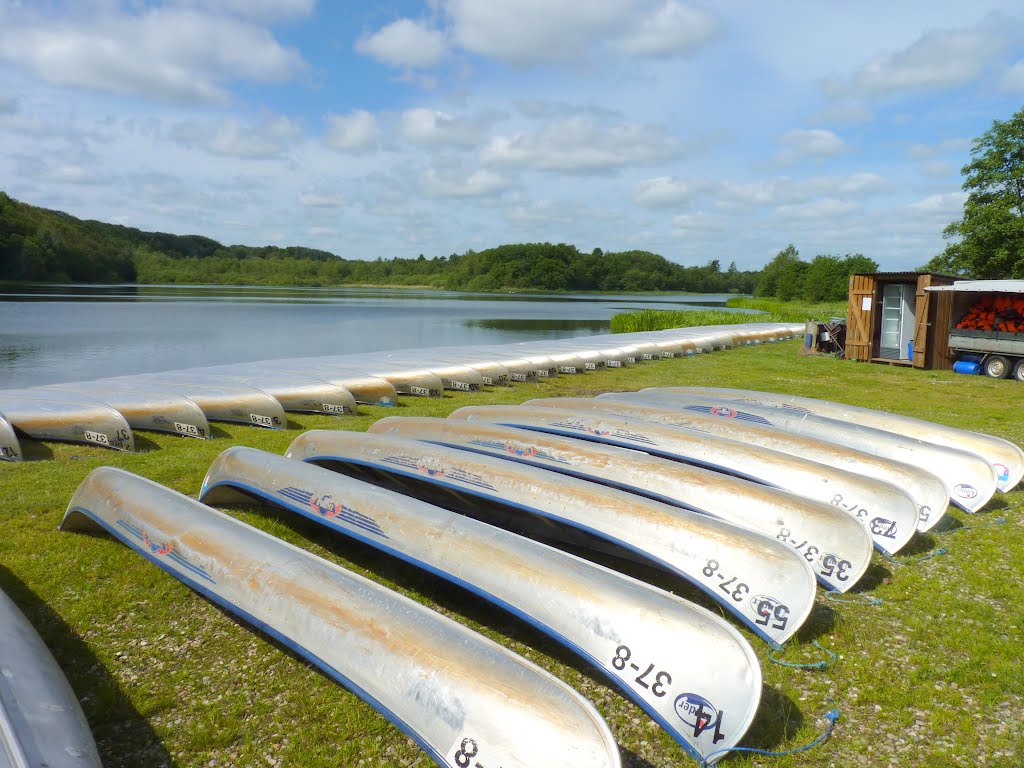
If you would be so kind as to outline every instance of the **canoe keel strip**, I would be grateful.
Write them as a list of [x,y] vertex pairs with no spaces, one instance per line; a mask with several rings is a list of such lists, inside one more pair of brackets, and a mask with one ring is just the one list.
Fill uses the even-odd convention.
[[[812,610],[815,594],[815,575],[805,560],[780,542],[723,521],[629,493],[542,469],[427,443],[382,435],[336,431],[309,431],[295,439],[285,455],[302,460],[366,468],[392,478],[406,477],[467,496],[498,503],[525,521],[535,516],[563,524],[682,577],[709,595],[771,645],[780,646],[796,632]],[[498,514],[487,504],[480,504],[481,515]]]
[[423,747],[433,760],[446,768],[466,768],[471,758],[482,765],[506,768],[546,768],[554,759],[565,768],[621,768],[619,753],[611,733],[594,708],[562,682],[513,653],[417,603],[162,486],[118,469],[103,467],[86,477],[71,501],[61,526],[62,530],[104,530],[213,601],[269,633],[366,700]]
[[7,768],[102,768],[93,739],[74,693],[50,652],[31,624],[7,595],[0,591],[0,766]]
[[997,488],[997,476],[989,462],[974,453],[854,423],[850,423],[809,413],[796,414],[764,406],[744,405],[719,398],[688,393],[650,390],[642,392],[615,393],[599,396],[599,400],[607,400],[668,409],[697,415],[730,420],[760,430],[765,427],[789,434],[834,443],[892,461],[900,462],[932,474],[943,481],[950,501],[968,512],[976,511],[989,501]]
[[861,425],[975,453],[987,460],[996,472],[999,489],[1004,492],[1012,490],[1024,476],[1024,450],[1008,440],[981,433],[960,429],[937,423],[878,410],[811,398],[741,389],[690,387],[667,387],[644,390],[640,392],[671,393],[677,392],[726,400],[752,406],[771,408],[794,414],[810,414]]
[[369,432],[407,437],[541,467],[618,488],[720,518],[783,542],[806,559],[824,587],[844,592],[853,587],[869,566],[873,544],[863,524],[835,507],[774,488],[632,450],[561,436],[494,424],[433,418],[389,417],[371,424]]
[[531,406],[469,406],[454,411],[448,419],[496,423],[634,449],[776,487],[807,498],[827,503],[860,520],[867,528],[877,549],[893,555],[909,542],[916,529],[919,511],[913,499],[891,484],[786,454],[662,424],[592,411],[577,411]]
[[[479,521],[310,464],[248,448],[228,448],[213,463],[204,481],[201,501],[217,504],[257,499],[295,513],[400,558],[462,586],[533,624],[603,671],[699,761],[714,751],[735,746],[754,716],[760,697],[761,675],[756,656],[742,636],[723,619],[666,592],[567,553]],[[709,718],[698,725],[685,702],[703,702]]]

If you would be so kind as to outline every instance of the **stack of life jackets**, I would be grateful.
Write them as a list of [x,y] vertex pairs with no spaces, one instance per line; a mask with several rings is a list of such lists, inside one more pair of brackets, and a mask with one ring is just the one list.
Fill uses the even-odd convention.
[[955,327],[962,330],[1000,331],[1014,333],[1024,333],[1024,296],[1018,297],[1000,295],[983,297],[973,305]]

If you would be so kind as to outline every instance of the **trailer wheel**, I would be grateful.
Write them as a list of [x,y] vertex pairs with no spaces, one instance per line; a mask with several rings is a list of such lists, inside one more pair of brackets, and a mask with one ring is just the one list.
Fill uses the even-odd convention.
[[986,375],[992,378],[999,379],[1006,378],[1010,372],[1010,364],[1006,357],[999,355],[992,355],[985,360],[984,367],[984,371]]
[[1016,380],[1020,382],[1024,382],[1024,359],[1020,359],[1016,364],[1014,368],[1013,375]]

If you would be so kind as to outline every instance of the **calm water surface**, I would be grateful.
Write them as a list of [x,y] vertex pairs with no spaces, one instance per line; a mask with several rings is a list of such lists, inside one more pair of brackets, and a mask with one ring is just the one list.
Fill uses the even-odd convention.
[[640,308],[721,308],[728,296],[714,295],[611,296],[605,295],[550,296],[525,294],[480,294],[417,290],[337,288],[312,289],[212,286],[37,286],[0,287],[0,389],[215,364],[326,354],[345,354],[388,349],[498,343],[607,333],[612,315]]

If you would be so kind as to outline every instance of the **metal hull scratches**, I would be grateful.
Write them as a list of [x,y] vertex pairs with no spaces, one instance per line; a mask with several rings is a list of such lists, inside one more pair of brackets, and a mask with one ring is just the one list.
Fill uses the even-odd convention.
[[[454,582],[528,622],[576,652],[610,678],[697,759],[735,745],[752,721],[760,698],[761,675],[757,659],[746,640],[724,620],[669,593],[567,553],[476,520],[316,466],[249,448],[228,448],[214,462],[204,480],[200,500],[208,504],[250,503],[252,498],[286,509]],[[717,728],[699,729],[680,718],[674,704],[681,698],[706,701],[723,717]],[[625,663],[634,656],[656,664],[647,680]]]
[[702,433],[608,414],[521,406],[479,406],[457,409],[449,419],[487,422],[578,438],[641,451],[771,486],[834,506],[865,523],[876,547],[892,555],[907,544],[915,532],[918,515],[917,505],[906,493],[891,484],[789,455]]
[[73,442],[126,451],[134,451],[134,441],[130,426],[121,414],[108,406],[95,403],[75,401],[70,395],[65,399],[36,399],[21,395],[8,396],[5,391],[0,391],[0,410],[14,429],[33,439]]
[[950,501],[966,511],[975,512],[989,501],[997,489],[995,472],[989,463],[978,455],[863,426],[809,414],[794,414],[775,409],[742,405],[718,398],[679,393],[649,392],[640,393],[617,393],[598,396],[602,400],[642,404],[677,412],[692,413],[738,424],[744,431],[751,428],[760,433],[766,428],[797,436],[830,442],[929,472],[943,482]]
[[844,593],[857,582],[869,566],[873,544],[864,524],[830,505],[756,483],[634,451],[570,438],[491,424],[418,417],[389,417],[376,422],[368,429],[373,433],[397,435],[513,460],[613,486],[731,522],[783,542],[807,560],[821,585]]
[[[432,486],[519,510],[562,524],[617,546],[684,578],[714,598],[754,632],[772,645],[779,646],[795,633],[812,609],[815,593],[815,576],[805,560],[778,542],[720,520],[615,489],[541,469],[427,443],[381,435],[332,431],[311,431],[299,436],[288,449],[288,457],[319,463],[367,468],[378,476],[416,479]],[[480,513],[494,520],[498,514],[491,503],[479,505]]]
[[0,413],[0,461],[18,461],[22,460],[23,456],[17,436],[14,429],[3,413]]
[[210,428],[205,414],[196,403],[181,396],[140,390],[133,392],[105,392],[103,397],[96,397],[96,386],[58,384],[27,390],[26,393],[52,393],[55,399],[71,397],[77,399],[104,404],[119,412],[133,430],[164,432],[199,439],[210,438]]
[[227,385],[199,378],[195,381],[178,380],[172,376],[162,377],[160,373],[148,376],[101,379],[96,382],[98,397],[108,388],[112,392],[141,390],[161,392],[180,395],[192,400],[202,409],[208,420],[252,425],[272,429],[284,429],[287,423],[287,418],[281,404],[270,395],[256,388],[239,385]]
[[934,526],[948,508],[949,498],[942,480],[927,471],[823,440],[786,433],[776,429],[697,413],[642,403],[590,398],[555,398],[529,401],[525,404],[532,407],[548,407],[582,413],[605,414],[666,425],[694,434],[703,434],[736,443],[746,444],[754,448],[770,450],[882,481],[901,489],[916,502],[919,510],[916,529],[927,530]]
[[0,591],[0,719],[0,768],[102,768],[95,744],[76,697],[57,663],[31,624],[7,595]]
[[528,768],[549,767],[552,754],[572,768],[620,768],[617,744],[593,707],[562,682],[500,646],[413,601],[162,486],[126,472],[104,467],[87,476],[73,497],[61,526],[62,530],[105,531],[228,611],[268,633],[365,699],[422,746],[433,760],[446,768],[463,768],[468,754],[485,764]]
[[161,380],[173,380],[189,383],[208,382],[214,385],[239,386],[254,388],[263,391],[278,401],[285,411],[315,413],[334,415],[350,415],[355,413],[356,401],[348,390],[326,381],[317,382],[309,379],[297,379],[286,374],[263,374],[259,376],[212,373],[196,369],[188,371],[160,373]]
[[796,414],[810,414],[860,425],[974,453],[986,459],[996,472],[999,490],[1005,492],[1012,490],[1024,477],[1024,450],[1008,440],[981,433],[956,428],[924,420],[872,409],[806,397],[738,389],[690,387],[684,388],[668,387],[642,391],[679,392],[701,396],[721,398],[751,406],[768,407]]

